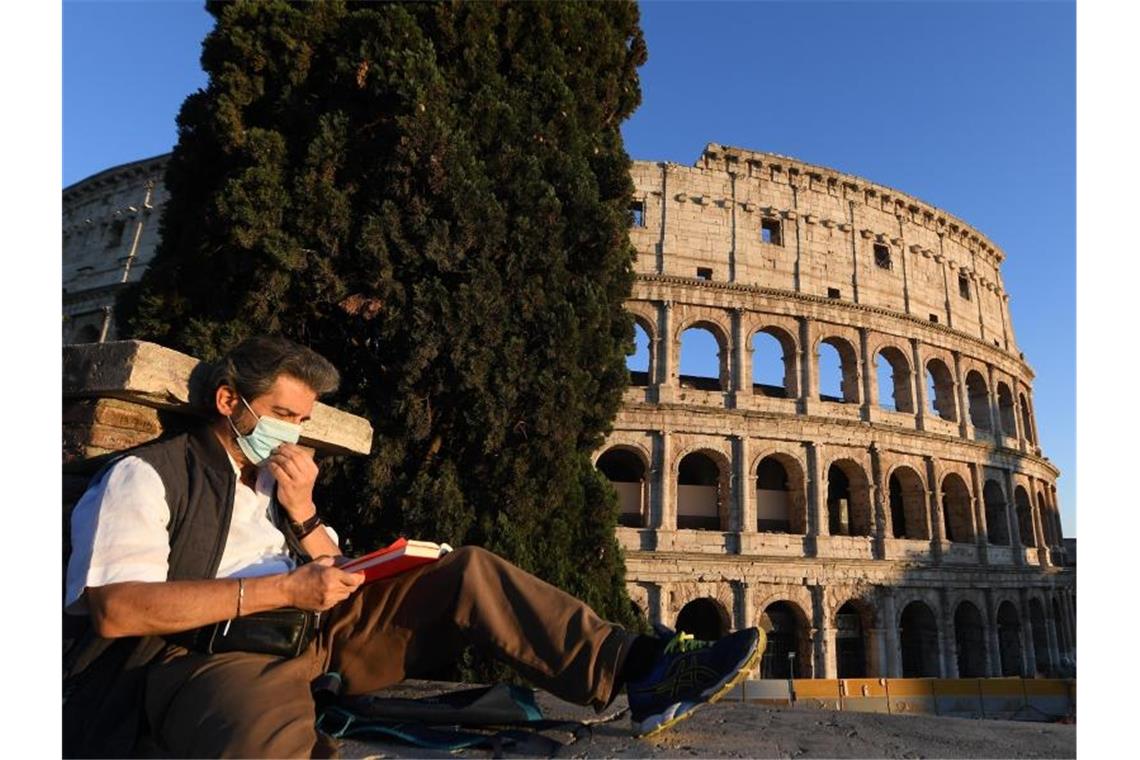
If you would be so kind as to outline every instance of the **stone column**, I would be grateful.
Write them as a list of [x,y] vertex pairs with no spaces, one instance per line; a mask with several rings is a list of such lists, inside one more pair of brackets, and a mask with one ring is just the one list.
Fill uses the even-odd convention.
[[735,460],[735,479],[737,488],[738,522],[736,529],[741,532],[757,532],[757,521],[754,480],[750,476],[751,447],[749,437],[745,435],[734,436]]
[[814,677],[836,678],[835,631],[828,617],[823,586],[814,585],[809,587],[812,601],[813,639],[816,645],[815,654],[815,666],[813,670]]
[[808,483],[807,488],[809,525],[808,534],[812,536],[829,536],[829,529],[825,505],[826,497],[826,481],[820,459],[820,444],[813,442],[807,442]]
[[659,330],[657,351],[659,371],[657,394],[658,402],[672,402],[675,398],[677,386],[677,359],[676,342],[673,335],[673,301],[666,300],[661,303],[659,321]]
[[1038,563],[1044,567],[1051,566],[1051,557],[1045,537],[1043,517],[1040,512],[1036,497],[1037,485],[1036,479],[1029,477],[1030,490],[1029,499],[1030,514],[1037,548]]
[[673,435],[667,430],[660,430],[659,434],[660,446],[660,456],[658,464],[659,491],[660,499],[659,508],[660,522],[657,527],[664,530],[675,531],[677,523],[675,488],[675,480],[673,470]]
[[888,521],[883,495],[886,490],[882,481],[883,477],[880,451],[876,443],[872,442],[869,447],[871,460],[871,493],[874,513],[873,554],[874,559],[885,559],[885,545],[888,535],[887,527]]
[[745,345],[744,326],[744,313],[741,308],[731,309],[733,335],[732,358],[732,377],[730,387],[733,393],[733,400],[735,408],[740,408],[746,401],[746,397],[751,395],[751,386],[749,368],[749,347]]
[[1057,633],[1052,618],[1052,611],[1047,603],[1043,611],[1045,632],[1048,649],[1049,671],[1048,676],[1052,677],[1056,675],[1061,660],[1061,656]]
[[883,586],[882,595],[884,624],[886,635],[886,668],[885,677],[892,678],[900,678],[902,673],[901,650],[899,638],[898,619],[893,589]]
[[985,588],[984,593],[986,607],[985,616],[987,628],[986,635],[988,647],[989,673],[990,677],[1001,677],[1001,663],[1000,646],[993,592],[991,588]]
[[1034,678],[1037,674],[1035,645],[1033,633],[1032,617],[1030,613],[1027,590],[1023,587],[1019,589],[1019,600],[1023,622],[1022,629],[1022,649],[1023,659],[1022,676],[1028,678]]
[[745,581],[734,581],[734,587],[737,597],[737,605],[738,613],[737,626],[738,630],[758,625],[758,621],[752,585]]
[[970,472],[971,488],[972,492],[971,497],[973,525],[979,554],[979,559],[984,563],[988,561],[988,526],[983,497],[983,486],[981,480],[980,466],[975,462],[969,462],[968,467]]
[[917,338],[910,339],[912,354],[912,360],[914,369],[913,373],[915,389],[916,425],[917,430],[925,430],[929,402],[927,396],[926,371],[922,361],[920,343]]
[[830,625],[819,628],[819,633],[821,641],[822,669],[822,677],[828,679],[833,679],[837,677],[836,629]]
[[1025,553],[1020,534],[1020,526],[1016,514],[1016,508],[1014,494],[1014,485],[1012,471],[1008,469],[1003,469],[1006,495],[1005,506],[1005,518],[1009,527],[1008,532],[1015,565],[1022,566],[1026,564]]
[[957,644],[954,632],[953,610],[949,598],[949,594],[946,588],[938,588],[940,624],[939,628],[940,650],[942,654],[942,672],[944,678],[955,679],[959,677],[957,662]]
[[887,629],[880,627],[868,629],[868,633],[871,657],[871,671],[868,676],[878,678],[889,678],[890,661],[888,656]]
[[663,605],[665,604],[665,593],[663,593],[661,584],[651,583],[647,585],[647,604],[648,608],[647,613],[651,624],[658,623],[656,624],[667,625],[666,619],[664,615]]
[[1026,451],[1025,431],[1023,427],[1020,409],[1019,397],[1020,397],[1018,380],[1013,377],[1011,390],[1013,407],[1014,429],[1014,435],[1016,442],[1016,448],[1024,454]]
[[925,459],[928,488],[927,492],[929,503],[928,513],[930,521],[932,555],[935,562],[940,562],[943,551],[942,545],[944,538],[944,522],[939,485],[933,457],[926,455]]
[[998,406],[998,397],[994,377],[993,366],[987,363],[986,367],[987,371],[987,383],[988,407],[990,422],[990,428],[992,437],[996,443],[1001,444],[1002,438],[1000,412]]
[[876,375],[869,351],[868,338],[868,329],[860,326],[859,330],[860,368],[857,368],[857,374],[861,374],[863,402],[861,412],[863,419],[868,422],[873,422],[879,395]]
[[972,438],[973,425],[971,420],[967,387],[964,378],[961,373],[961,357],[959,352],[953,350],[954,377],[955,387],[957,391],[956,396],[959,408],[958,413],[960,437],[968,439]]
[[811,325],[807,317],[799,317],[799,336],[801,375],[802,379],[800,384],[799,411],[803,414],[813,414],[818,410],[819,400],[818,356],[813,345]]

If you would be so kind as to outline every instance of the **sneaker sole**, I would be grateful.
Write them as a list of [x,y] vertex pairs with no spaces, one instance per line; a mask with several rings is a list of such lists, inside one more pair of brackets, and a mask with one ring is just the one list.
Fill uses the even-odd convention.
[[758,629],[759,635],[756,646],[753,651],[737,669],[734,675],[718,687],[713,687],[717,690],[707,699],[693,705],[688,709],[661,723],[647,731],[640,733],[635,730],[633,736],[638,739],[651,737],[687,719],[705,705],[712,704],[718,701],[736,686],[748,673],[760,658],[766,646],[766,635],[762,629]]

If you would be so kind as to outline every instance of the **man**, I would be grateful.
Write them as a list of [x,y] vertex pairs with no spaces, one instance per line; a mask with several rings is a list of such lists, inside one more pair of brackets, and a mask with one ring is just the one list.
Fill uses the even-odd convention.
[[[338,671],[349,695],[373,691],[450,663],[469,642],[503,659],[537,686],[567,700],[601,709],[626,685],[636,735],[648,735],[678,722],[702,704],[717,700],[757,662],[764,636],[753,628],[708,645],[681,634],[668,641],[634,635],[605,621],[578,600],[481,549],[464,546],[432,564],[362,587],[363,575],[340,570],[337,536],[321,522],[312,494],[318,468],[308,452],[295,443],[319,396],[337,389],[339,374],[321,355],[282,338],[262,337],[244,340],[217,365],[212,380],[212,419],[200,428],[134,449],[98,474],[72,513],[72,552],[67,573],[66,612],[89,616],[92,633],[65,662],[65,754],[125,753],[137,732],[128,712],[143,721],[153,750],[183,756],[307,757],[335,752],[335,746],[316,731],[310,683],[323,672]],[[283,625],[289,653],[276,649]]]

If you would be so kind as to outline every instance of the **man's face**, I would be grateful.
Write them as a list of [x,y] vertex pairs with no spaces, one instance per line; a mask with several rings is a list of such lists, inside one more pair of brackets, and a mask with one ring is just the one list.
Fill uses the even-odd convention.
[[[219,412],[230,419],[237,430],[244,435],[253,430],[259,417],[269,417],[296,424],[302,424],[310,419],[317,394],[304,383],[289,375],[279,375],[266,393],[244,401],[249,404],[249,409],[234,389],[225,386],[219,387],[216,401]],[[231,444],[226,447],[242,462],[248,464],[248,460],[236,445]],[[227,438],[232,442],[233,431],[229,430]]]

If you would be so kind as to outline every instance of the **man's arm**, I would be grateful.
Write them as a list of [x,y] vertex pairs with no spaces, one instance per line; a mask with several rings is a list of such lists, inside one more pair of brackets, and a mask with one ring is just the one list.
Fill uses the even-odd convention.
[[[236,617],[240,583],[235,578],[155,582],[121,582],[86,589],[89,610],[96,632],[103,638],[168,634],[188,630]],[[362,584],[364,573],[347,573],[333,567],[331,557],[323,557],[289,573],[245,579],[242,605],[242,615],[290,606],[317,611],[326,610],[346,598]]]
[[[277,498],[292,521],[301,524],[317,513],[313,498],[313,489],[319,469],[313,459],[312,453],[299,445],[283,443],[268,457],[267,466],[277,482]],[[313,531],[300,542],[301,546],[310,557],[330,556],[341,557],[341,550],[322,526]]]

